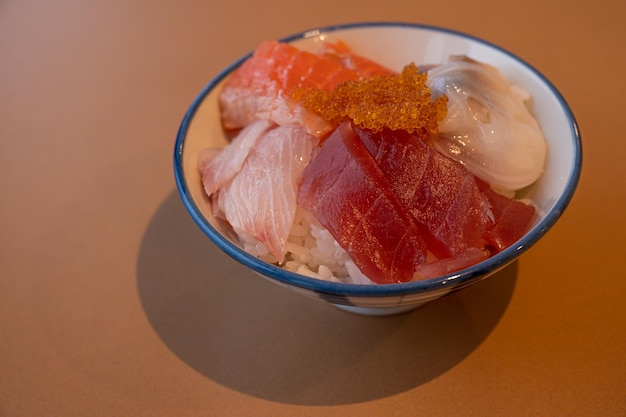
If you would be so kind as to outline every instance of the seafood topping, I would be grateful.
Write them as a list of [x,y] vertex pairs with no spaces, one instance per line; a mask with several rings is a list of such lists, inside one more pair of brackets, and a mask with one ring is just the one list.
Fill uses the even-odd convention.
[[329,44],[318,54],[303,51],[289,44],[273,41],[266,41],[259,46],[251,57],[247,60],[234,72],[226,83],[219,98],[219,103],[223,126],[228,129],[239,129],[258,119],[267,119],[279,124],[297,124],[305,127],[309,132],[317,137],[325,137],[336,125],[325,120],[294,101],[291,97],[296,88],[330,89],[345,81],[361,79],[376,74],[389,74],[393,71],[365,58],[357,57],[344,45],[339,44],[335,46]]
[[245,127],[233,140],[230,145],[215,155],[209,155],[209,157],[203,157],[209,152],[204,152],[199,161],[199,169],[201,173],[205,192],[209,196],[216,192],[226,183],[236,176],[242,168],[245,161],[249,153],[256,144],[258,139],[274,125],[270,122],[266,120],[258,120]]
[[298,183],[303,170],[310,160],[313,147],[317,142],[304,128],[297,126],[279,126],[265,132],[257,139],[255,147],[250,150],[243,163],[241,170],[220,188],[215,206],[219,215],[223,216],[231,225],[236,233],[244,240],[257,239],[282,263],[286,252],[286,243],[293,224],[296,210],[296,198]]
[[398,74],[375,62],[353,53],[343,42],[324,42],[316,55],[279,42],[266,41],[228,78],[219,97],[223,128],[235,132],[235,138],[219,153],[209,149],[201,153],[198,161],[205,192],[211,199],[214,215],[227,220],[247,251],[296,272],[317,276],[349,275],[353,282],[395,283],[440,276],[472,265],[514,244],[528,229],[535,215],[534,206],[513,198],[514,192],[534,182],[541,175],[547,148],[540,128],[526,107],[522,91],[510,86],[495,68],[464,57],[451,57],[447,62],[422,72],[411,63]]
[[419,134],[410,134],[403,130],[394,130],[384,129],[378,133],[356,128],[356,132],[387,178],[394,193],[416,222],[423,224],[430,250],[439,258],[446,258],[456,256],[471,247],[483,248],[483,237],[488,223],[493,217],[489,203],[479,188],[473,175],[463,166],[432,149]]
[[323,144],[319,153],[304,170],[297,200],[304,209],[313,212],[321,224],[325,226],[349,255],[362,272],[377,283],[405,282],[411,279],[417,266],[425,261],[426,247],[418,224],[413,221],[391,191],[389,182],[348,122],[344,122]]
[[484,238],[493,251],[498,252],[510,246],[522,236],[528,229],[536,213],[534,206],[512,198],[505,196],[494,191],[488,184],[481,180],[477,180],[477,184],[489,201],[491,206],[494,217],[494,221],[488,225]]
[[448,98],[448,111],[446,116],[439,124],[440,137],[433,142],[433,146],[442,153],[466,165],[473,174],[499,189],[515,191],[532,184],[542,174],[546,151],[545,139],[536,121],[526,106],[527,94],[520,89],[510,86],[499,71],[492,66],[461,56],[452,56],[445,64],[436,66],[428,71],[428,84],[433,96],[444,95]]
[[415,64],[408,64],[400,74],[378,75],[362,80],[347,81],[330,90],[311,88],[297,88],[292,97],[298,100],[308,109],[318,114],[327,121],[338,123],[344,120],[351,120],[354,125],[377,132],[384,127],[392,129],[402,129],[409,132],[420,131],[434,133],[438,132],[438,122],[442,120],[446,113],[447,96],[441,96],[433,100],[426,84],[427,75],[420,73]]

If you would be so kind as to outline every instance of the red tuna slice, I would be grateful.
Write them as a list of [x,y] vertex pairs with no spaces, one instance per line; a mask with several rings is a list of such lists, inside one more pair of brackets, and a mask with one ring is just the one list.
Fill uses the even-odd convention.
[[417,221],[424,225],[429,234],[425,236],[429,249],[439,258],[457,257],[469,248],[484,248],[485,243],[483,238],[488,223],[492,217],[489,203],[478,187],[475,178],[464,166],[432,149],[419,134],[410,134],[402,130],[394,131],[385,128],[377,133],[354,127],[357,133],[385,176],[389,179],[394,193]]
[[425,261],[426,251],[425,243],[421,237],[419,227],[403,209],[392,192],[388,182],[349,124],[345,122],[334,131],[323,144],[319,153],[304,170],[297,200],[304,209],[313,212],[320,223],[326,227],[363,273],[373,281],[381,284],[410,281],[416,268]]
[[474,265],[488,258],[490,253],[489,250],[471,247],[452,258],[446,258],[423,264],[418,267],[416,271],[416,279],[429,279],[445,275]]
[[477,180],[478,185],[490,202],[494,216],[494,223],[490,224],[485,233],[485,237],[489,245],[491,245],[495,251],[501,251],[510,246],[523,236],[529,228],[536,212],[535,207],[513,198],[508,197],[496,192],[485,181]]
[[[227,129],[238,129],[244,127],[256,119],[267,119],[281,125],[294,124],[304,126],[310,133],[319,138],[323,137],[336,127],[294,101],[291,96],[297,87],[323,89],[331,89],[343,81],[356,80],[372,74],[374,65],[369,63],[362,73],[356,68],[347,68],[345,62],[329,54],[319,55],[301,50],[289,44],[273,41],[265,41],[255,50],[254,54],[235,70],[225,84],[219,98],[219,102],[223,126]],[[380,66],[381,73],[390,71]],[[365,60],[359,64],[365,65]]]

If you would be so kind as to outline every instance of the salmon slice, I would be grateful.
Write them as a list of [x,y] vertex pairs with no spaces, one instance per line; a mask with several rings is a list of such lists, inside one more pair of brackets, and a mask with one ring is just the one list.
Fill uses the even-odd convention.
[[349,46],[344,42],[340,40],[336,42],[324,42],[319,52],[319,55],[328,58],[338,60],[344,67],[357,72],[360,78],[365,78],[377,75],[391,75],[396,72],[376,62],[365,57],[355,54]]
[[304,126],[309,133],[319,138],[326,136],[335,126],[306,109],[291,98],[294,91],[299,87],[304,88],[331,89],[343,81],[356,80],[377,73],[388,75],[391,71],[369,60],[354,56],[345,45],[337,50],[328,49],[321,55],[301,50],[289,44],[275,41],[264,41],[255,51],[227,80],[219,97],[219,103],[223,126],[227,129],[239,129],[258,119],[268,119],[279,125],[292,124]]
[[318,143],[304,128],[297,126],[278,126],[261,135],[247,155],[240,171],[228,182],[223,185],[217,195],[218,201],[216,205],[220,213],[232,226],[235,231],[246,240],[250,235],[263,244],[281,263],[284,259],[286,252],[285,245],[295,219],[297,190],[303,169],[310,161],[313,148]]
[[304,209],[312,212],[320,223],[327,228],[340,245],[350,256],[361,272],[373,281],[381,284],[410,281],[418,265],[424,262],[426,255],[426,247],[417,224],[400,205],[390,188],[388,181],[350,126],[349,122],[343,122],[324,142],[319,153],[304,170],[297,200]]

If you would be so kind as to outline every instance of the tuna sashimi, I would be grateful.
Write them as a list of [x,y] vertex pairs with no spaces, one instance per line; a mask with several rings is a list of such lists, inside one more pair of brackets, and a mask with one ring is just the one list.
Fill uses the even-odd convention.
[[317,145],[316,139],[307,133],[304,128],[296,126],[278,126],[263,134],[256,142],[255,147],[251,149],[239,173],[219,190],[217,206],[225,218],[239,235],[245,234],[253,237],[259,241],[282,263],[286,252],[285,245],[293,224],[296,210],[298,186],[303,169],[310,161],[313,147]]
[[363,58],[349,60],[351,64],[363,65],[365,70],[361,73],[358,68],[347,68],[344,60],[337,57],[353,56],[346,47],[341,49],[341,56],[331,51],[320,55],[301,50],[291,45],[275,41],[264,41],[255,51],[228,79],[219,97],[219,102],[223,124],[226,129],[239,129],[258,119],[267,119],[279,124],[296,124],[306,127],[309,132],[318,138],[328,134],[335,126],[299,104],[290,97],[298,87],[305,88],[330,89],[344,81],[360,79],[377,72],[388,74],[392,71]]
[[241,130],[231,143],[216,155],[212,155],[208,157],[201,157],[208,154],[205,150],[199,159],[199,167],[205,192],[209,196],[216,192],[227,182],[237,175],[241,169],[250,151],[255,145],[258,139],[274,125],[269,120],[257,120]]
[[431,262],[425,263],[417,267],[415,274],[415,279],[429,279],[445,275],[460,270],[478,263],[488,258],[490,253],[488,250],[475,247],[471,247],[451,258],[439,259]]
[[478,185],[490,202],[494,216],[494,222],[488,226],[485,235],[486,241],[496,252],[501,251],[510,246],[516,241],[522,237],[528,229],[535,215],[535,207],[518,200],[505,196],[496,192],[486,182],[478,180]]
[[388,181],[349,124],[345,122],[329,136],[323,144],[319,153],[304,170],[298,197],[299,204],[306,210],[313,212],[319,222],[327,228],[364,274],[377,283],[405,282],[412,279],[416,267],[425,261],[426,248],[417,223],[413,221],[392,193]]
[[483,248],[486,228],[493,217],[489,202],[481,192],[473,175],[459,163],[448,158],[431,148],[419,134],[410,134],[403,130],[393,131],[386,128],[377,133],[366,130],[354,128],[383,173],[388,178],[394,193],[418,222],[424,225],[428,233],[425,237],[430,250],[439,258],[446,258],[458,256],[469,248]]

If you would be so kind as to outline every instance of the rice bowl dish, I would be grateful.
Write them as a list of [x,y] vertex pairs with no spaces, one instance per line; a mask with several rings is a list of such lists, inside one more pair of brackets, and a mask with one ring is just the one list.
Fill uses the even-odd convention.
[[281,40],[304,50],[315,51],[321,42],[342,40],[358,52],[399,72],[407,62],[442,64],[450,55],[465,55],[500,69],[509,82],[519,86],[532,97],[530,106],[545,137],[548,149],[541,176],[521,191],[522,198],[532,201],[537,210],[527,233],[513,244],[480,262],[434,278],[375,286],[322,225],[305,210],[297,209],[287,245],[290,256],[280,267],[275,264],[275,258],[256,240],[234,232],[227,222],[214,216],[215,205],[203,190],[201,178],[197,170],[199,156],[207,146],[224,147],[230,142],[222,127],[219,105],[219,92],[228,78],[250,55],[244,57],[233,64],[207,85],[192,105],[184,119],[177,140],[175,154],[175,174],[180,194],[188,210],[198,225],[224,252],[263,276],[303,294],[323,299],[349,310],[370,314],[389,314],[413,308],[492,274],[512,261],[538,240],[558,219],[572,197],[580,174],[581,158],[580,140],[576,123],[565,101],[554,87],[534,69],[513,55],[487,42],[449,30],[413,24],[381,23],[363,23],[308,31]]

